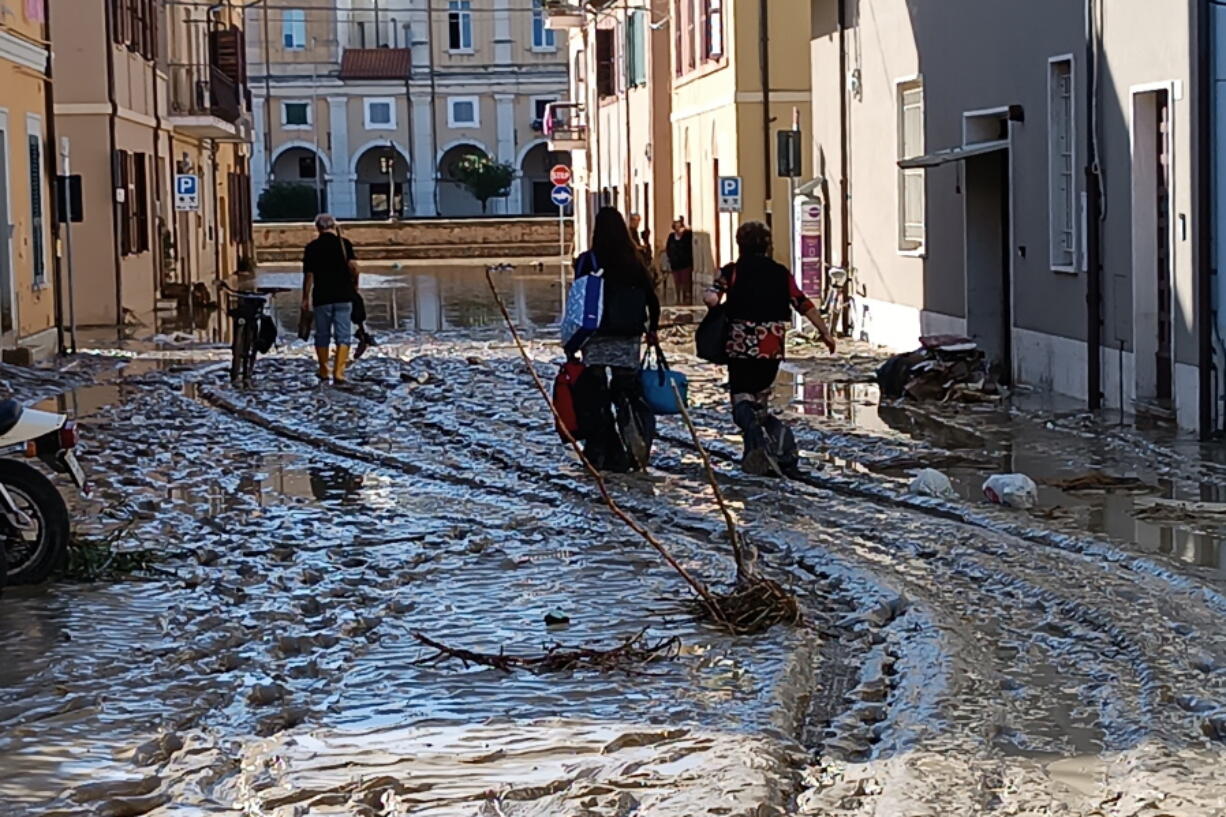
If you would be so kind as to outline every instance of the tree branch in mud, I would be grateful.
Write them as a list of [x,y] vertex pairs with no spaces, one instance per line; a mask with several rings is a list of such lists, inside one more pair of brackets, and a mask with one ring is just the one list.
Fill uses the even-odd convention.
[[579,442],[567,429],[546,387],[542,381],[499,292],[493,279],[492,268],[486,267],[487,283],[521,356],[536,387],[546,402],[556,422],[557,426],[595,482],[602,499],[612,512],[645,541],[675,570],[700,598],[703,608],[713,621],[723,626],[729,626],[709,588],[695,578],[680,564],[654,535],[621,508],[612,497],[602,474],[586,457]]
[[737,570],[736,586],[732,593],[718,597],[717,601],[725,618],[740,632],[762,632],[779,623],[800,623],[802,617],[795,597],[776,582],[760,574],[745,561],[743,542],[731,512],[724,498],[709,456],[700,439],[682,395],[674,381],[672,388],[682,417],[701,459],[716,502],[724,516]]
[[587,648],[567,649],[558,644],[546,647],[543,656],[516,656],[503,653],[482,653],[462,648],[452,647],[437,641],[419,632],[412,632],[413,637],[425,646],[435,650],[435,654],[417,662],[421,664],[437,664],[457,659],[467,667],[471,665],[486,666],[510,673],[517,669],[524,669],[535,673],[560,672],[578,669],[592,669],[607,672],[617,670],[629,672],[630,667],[676,657],[681,643],[676,636],[652,643],[644,640],[645,629],[610,650],[599,650]]

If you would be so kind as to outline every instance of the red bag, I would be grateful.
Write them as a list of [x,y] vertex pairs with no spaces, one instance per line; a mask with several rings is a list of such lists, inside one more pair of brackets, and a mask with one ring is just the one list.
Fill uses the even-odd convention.
[[553,397],[554,406],[561,421],[555,422],[559,436],[565,441],[569,441],[563,430],[568,431],[573,438],[580,439],[580,423],[575,392],[576,384],[585,370],[584,364],[578,361],[568,360],[560,368],[554,382]]

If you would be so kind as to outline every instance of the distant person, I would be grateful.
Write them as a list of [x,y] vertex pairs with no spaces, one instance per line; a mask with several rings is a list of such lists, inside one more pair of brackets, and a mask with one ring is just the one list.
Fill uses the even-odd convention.
[[678,304],[689,305],[693,302],[692,280],[694,264],[694,252],[693,233],[686,225],[684,217],[678,216],[672,224],[672,232],[666,241],[666,252],[675,287],[675,293]]
[[627,223],[616,209],[605,207],[595,218],[590,250],[582,254],[575,265],[581,276],[601,271],[604,290],[603,311],[598,330],[579,348],[566,347],[569,358],[581,354],[586,369],[579,382],[584,396],[580,413],[586,457],[597,469],[622,472],[647,468],[655,424],[654,417],[643,396],[640,375],[643,340],[654,345],[660,317],[660,304],[649,275],[630,236]]
[[836,342],[816,307],[798,287],[790,271],[771,257],[773,249],[771,232],[763,223],[751,221],[741,225],[736,234],[739,256],[735,262],[725,266],[705,296],[706,305],[713,307],[723,298],[731,328],[727,343],[729,386],[734,421],[743,433],[744,450],[742,468],[748,474],[794,476],[798,473],[799,454],[790,430],[768,410],[770,395],[785,353],[786,336],[794,310],[810,321],[831,353],[836,352]]
[[[344,384],[353,332],[352,319],[355,299],[358,295],[358,269],[352,244],[341,236],[336,218],[329,214],[320,214],[314,222],[319,236],[306,246],[303,257],[303,309],[314,312],[315,345],[318,362],[318,378],[325,383],[331,377],[336,384]],[[335,363],[329,371],[330,348],[334,340],[336,345]]]

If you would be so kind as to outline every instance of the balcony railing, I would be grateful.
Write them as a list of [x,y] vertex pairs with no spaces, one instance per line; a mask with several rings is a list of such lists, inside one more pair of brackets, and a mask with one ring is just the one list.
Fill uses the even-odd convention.
[[588,141],[588,128],[583,104],[574,102],[559,102],[547,104],[542,123],[542,129],[549,143],[549,151],[565,151],[586,150]]
[[207,65],[171,65],[171,114],[182,117],[214,117],[232,125],[237,124],[244,112],[244,96],[239,85],[214,66]]

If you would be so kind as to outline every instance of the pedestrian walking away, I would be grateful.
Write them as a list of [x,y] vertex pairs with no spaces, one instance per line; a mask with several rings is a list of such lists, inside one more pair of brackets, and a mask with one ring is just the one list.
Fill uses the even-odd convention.
[[677,305],[689,305],[693,303],[693,293],[692,282],[694,263],[694,247],[693,232],[687,227],[684,216],[678,216],[673,223],[673,229],[666,242],[666,255],[674,282]]
[[585,456],[599,469],[613,471],[641,470],[647,466],[655,428],[655,417],[644,398],[640,376],[643,340],[656,345],[661,305],[622,215],[614,208],[604,208],[596,215],[590,250],[582,254],[575,264],[580,276],[595,275],[602,279],[603,300],[598,328],[589,337],[575,336],[565,345],[568,359],[581,355],[585,369],[577,385],[577,408]]
[[[341,236],[337,220],[329,214],[320,214],[314,222],[319,236],[306,246],[303,257],[303,310],[314,309],[315,345],[318,363],[318,378],[325,382],[331,377],[336,384],[343,384],[353,335],[353,312],[355,300],[358,296],[358,268],[352,243]],[[330,370],[331,345],[334,341],[336,346],[335,358]]]
[[742,468],[749,474],[795,476],[799,465],[799,453],[790,430],[768,411],[770,394],[785,354],[786,337],[793,309],[814,325],[831,354],[837,350],[836,341],[814,305],[800,289],[790,271],[772,258],[772,238],[769,228],[760,222],[746,222],[736,233],[739,256],[735,262],[724,267],[704,298],[708,306],[715,307],[724,298],[728,323],[726,350],[733,418],[743,435],[744,450]]

